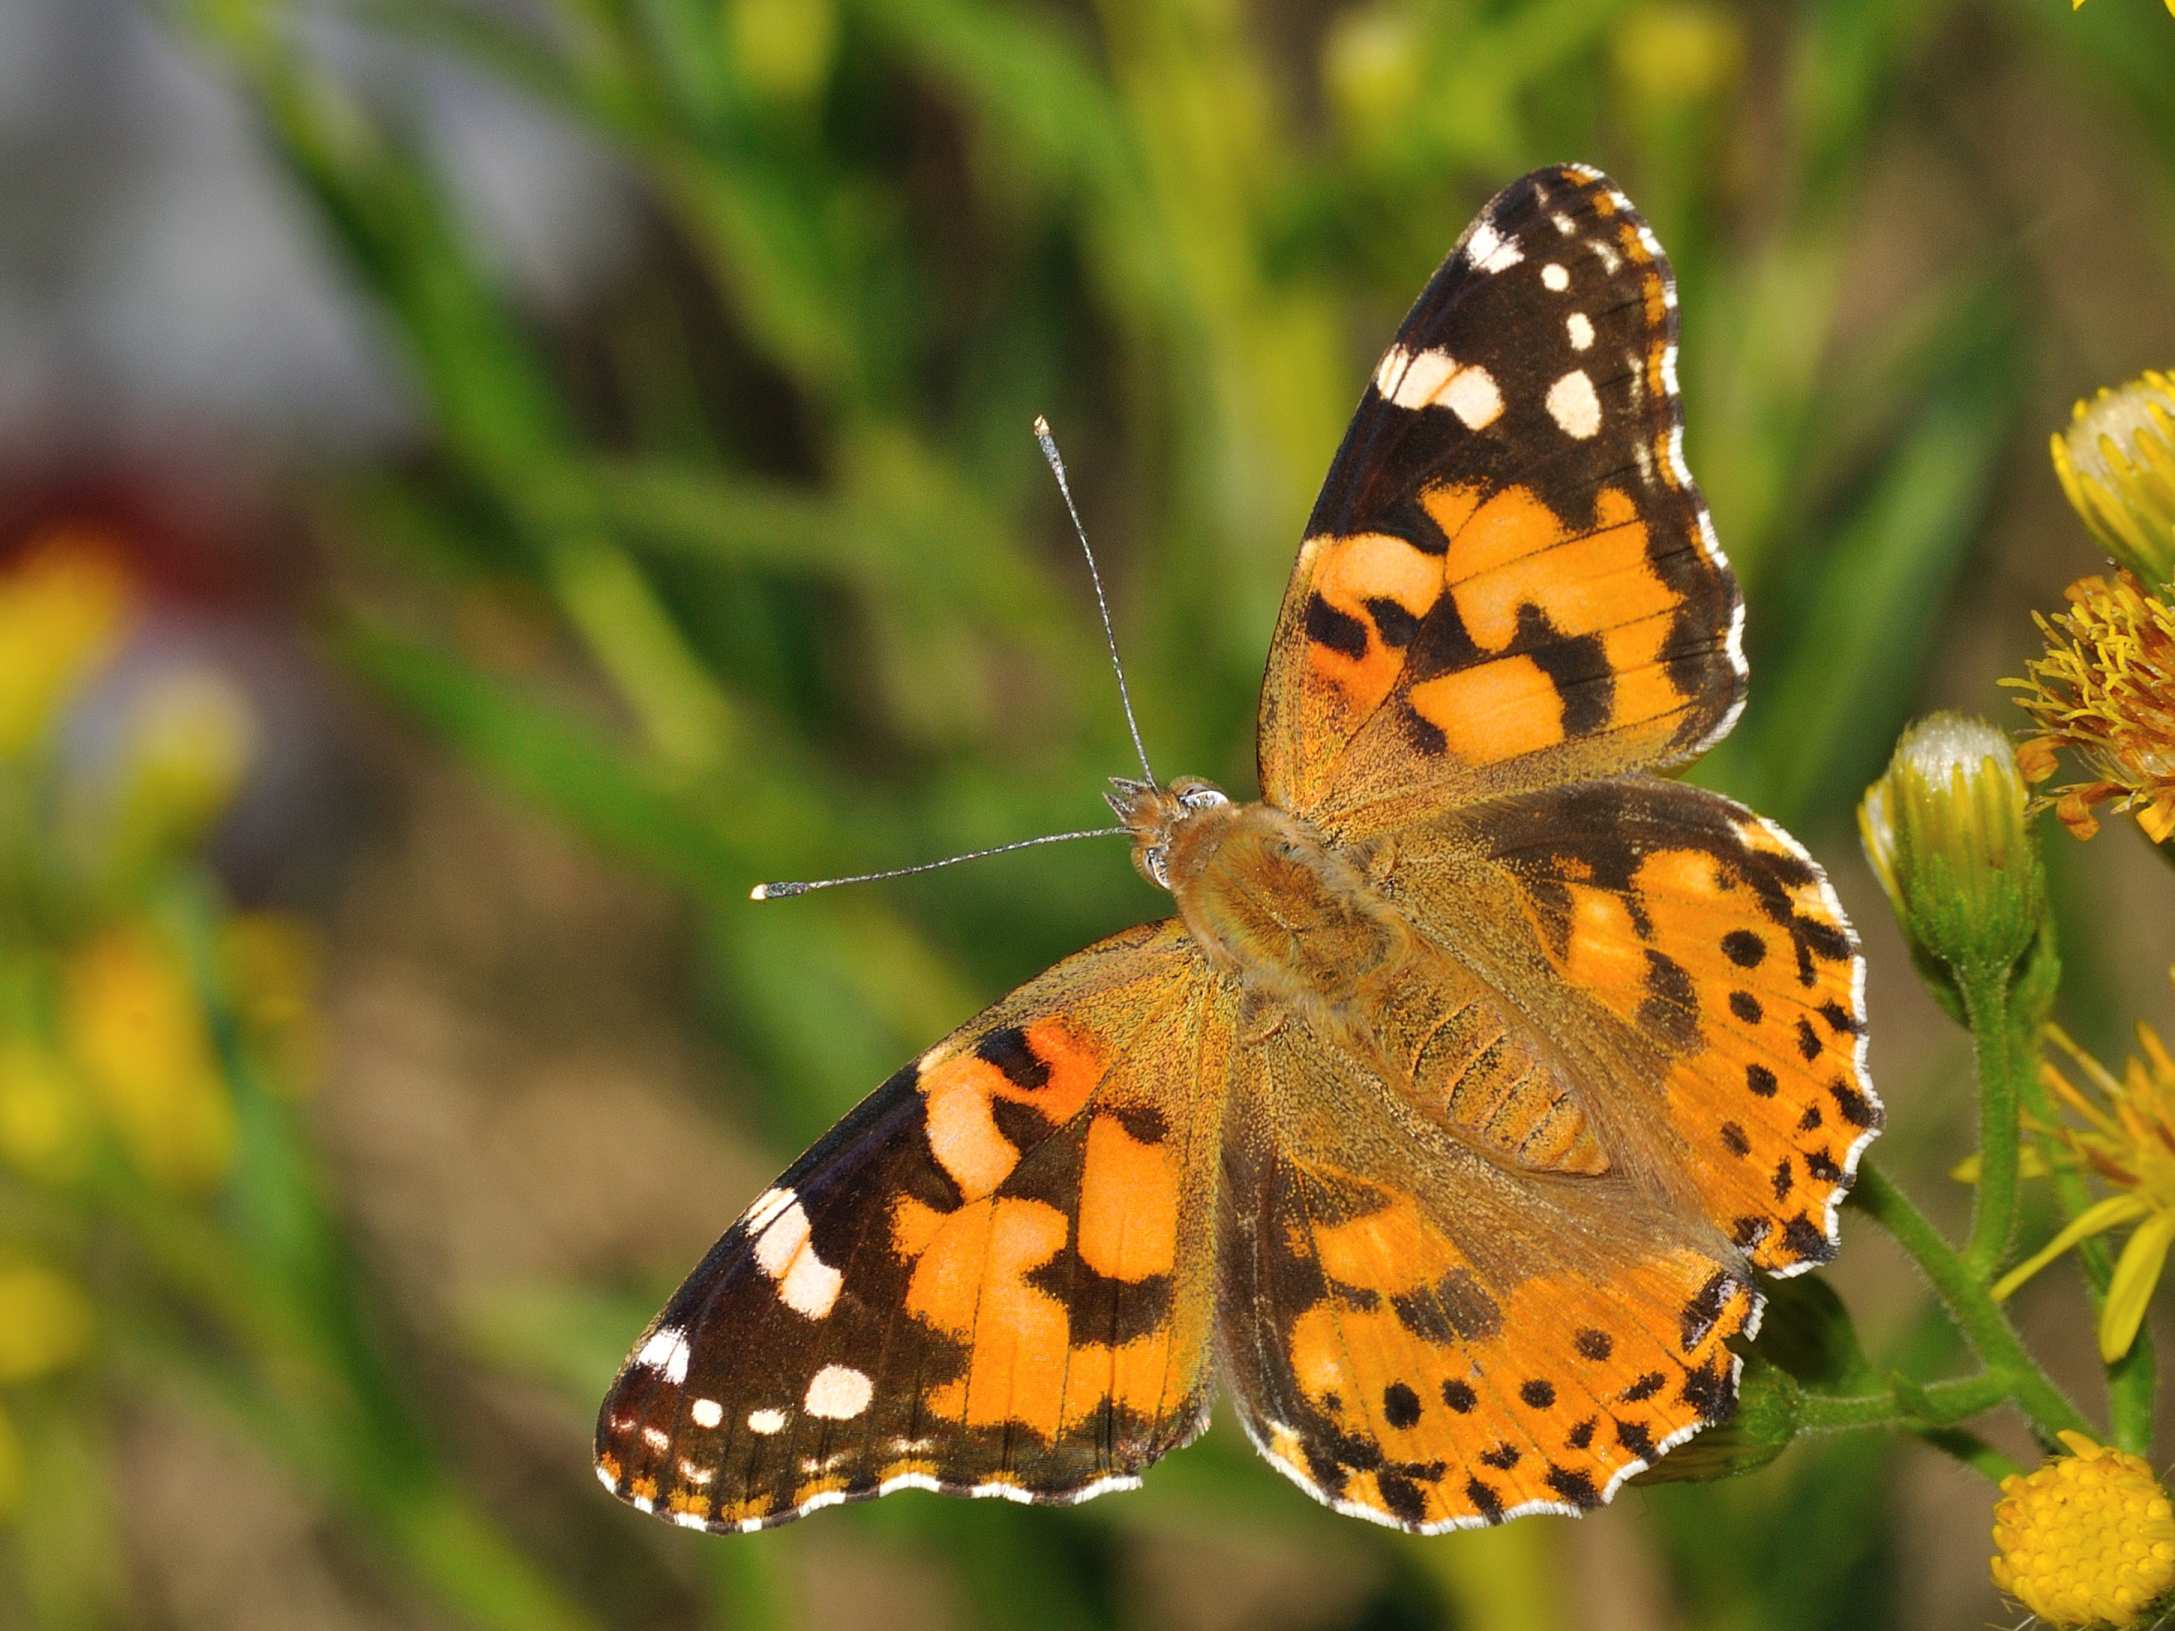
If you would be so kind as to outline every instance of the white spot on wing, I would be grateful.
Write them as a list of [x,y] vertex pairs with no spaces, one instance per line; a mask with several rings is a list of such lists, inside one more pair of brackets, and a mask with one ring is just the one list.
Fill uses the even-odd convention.
[[1573,312],[1565,321],[1570,342],[1574,350],[1583,351],[1591,347],[1594,340],[1594,330],[1590,319],[1582,312]]
[[849,1419],[858,1415],[865,1409],[872,1395],[872,1382],[865,1373],[847,1366],[832,1364],[820,1369],[810,1382],[803,1402],[810,1415],[830,1419]]
[[763,1408],[750,1412],[746,1423],[750,1431],[762,1435],[772,1435],[782,1430],[788,1420],[786,1412],[773,1408]]
[[754,1255],[761,1272],[778,1283],[779,1295],[789,1307],[811,1319],[824,1318],[835,1304],[843,1278],[838,1270],[820,1261],[810,1239],[811,1225],[799,1200],[789,1195],[784,1204],[775,1208],[755,1242]]
[[723,1410],[718,1401],[708,1398],[697,1398],[691,1403],[690,1411],[693,1421],[699,1426],[706,1429],[716,1428],[722,1422]]
[[1599,431],[1601,420],[1600,404],[1591,380],[1583,370],[1573,370],[1560,377],[1549,389],[1545,404],[1552,418],[1566,434],[1578,439],[1590,438]]
[[1465,253],[1469,261],[1480,270],[1492,273],[1499,273],[1521,262],[1524,254],[1515,241],[1505,239],[1492,222],[1483,219],[1476,222],[1467,241]]
[[662,1373],[668,1382],[676,1386],[685,1382],[689,1358],[689,1347],[685,1333],[673,1326],[660,1326],[650,1337],[636,1356],[635,1364]]
[[1543,266],[1541,273],[1543,283],[1550,291],[1561,292],[1568,288],[1570,282],[1568,271],[1560,263],[1550,262]]
[[1376,373],[1376,388],[1386,401],[1402,409],[1416,410],[1432,406],[1448,407],[1471,429],[1482,429],[1502,413],[1503,400],[1491,375],[1478,365],[1461,364],[1439,347],[1414,353],[1400,346],[1393,346],[1383,359]]
[[1469,429],[1480,430],[1493,422],[1503,412],[1503,400],[1491,374],[1477,365],[1467,365],[1452,376],[1441,399]]
[[661,1429],[652,1426],[643,1428],[642,1437],[651,1447],[660,1451],[669,1447],[670,1442],[669,1435]]

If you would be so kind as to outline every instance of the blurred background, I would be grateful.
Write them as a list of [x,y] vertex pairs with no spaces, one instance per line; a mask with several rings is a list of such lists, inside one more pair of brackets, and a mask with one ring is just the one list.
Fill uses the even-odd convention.
[[[1991,1486],[1916,1443],[1832,1437],[1728,1482],[1632,1488],[1604,1516],[1421,1541],[1328,1515],[1254,1459],[1228,1421],[1129,1495],[1062,1512],[907,1495],[740,1541],[674,1532],[605,1498],[587,1465],[594,1402],[648,1314],[772,1173],[902,1060],[1063,951],[1157,910],[1115,846],[1067,846],[866,890],[755,908],[752,881],[863,870],[1086,823],[1129,756],[1079,560],[1027,425],[1051,416],[1100,554],[1156,762],[1251,792],[1253,694],[1302,519],[1373,358],[1472,210],[1513,175],[1568,157],[1606,166],[1651,217],[1681,280],[1688,452],[1749,597],[1751,708],[1695,775],[1786,821],[1830,867],[1871,948],[1874,1070],[1889,1103],[1888,1165],[1951,1221],[1969,1202],[1945,1171],[1970,1145],[1967,1045],[1920,990],[1856,843],[1851,811],[1907,716],[1943,704],[2015,722],[1996,681],[2038,648],[2030,618],[2098,560],[2050,476],[2044,443],[2075,397],[2175,357],[2175,23],[2151,0],[1733,6],[1689,0],[1304,5],[1203,0],[9,0],[0,7],[0,1624],[51,1627],[1003,1626],[1113,1627],[1985,1625],[2005,1612],[1985,1580]],[[2118,1059],[2133,1019],[2170,1020],[2165,870],[2123,821],[2086,847],[2046,827],[2064,921],[2064,1022]],[[1906,1262],[1863,1220],[1847,1221],[1835,1287],[1876,1361],[1935,1373],[1956,1355]],[[2018,1300],[2031,1340],[2089,1401],[2097,1374],[2073,1276],[2046,1274]]]

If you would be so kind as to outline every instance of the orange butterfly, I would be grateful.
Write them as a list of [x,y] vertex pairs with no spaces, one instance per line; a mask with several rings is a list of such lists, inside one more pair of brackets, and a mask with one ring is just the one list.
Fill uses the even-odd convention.
[[1037,977],[893,1076],[753,1202],[644,1333],[601,1407],[598,1474],[615,1495],[688,1527],[744,1531],[901,1487],[1062,1503],[1121,1488],[1206,1427],[1215,1368],[1263,1455],[1337,1511],[1421,1532],[1595,1506],[1672,1446],[1733,1409],[1738,1362],[1725,1341],[1755,1332],[1754,1270],[1788,1276],[1834,1254],[1837,1206],[1881,1115],[1864,1067],[1863,962],[1822,871],[1782,829],[1717,795],[1657,778],[1727,732],[1744,699],[1740,596],[1681,456],[1675,287],[1654,236],[1606,176],[1574,165],[1526,176],[1486,205],[1426,289],[1376,370],[1312,515],[1270,651],[1259,722],[1260,803],[1238,805],[1201,780],[1117,782],[1112,796],[1142,874],[1175,897],[1177,916],[1111,936]]

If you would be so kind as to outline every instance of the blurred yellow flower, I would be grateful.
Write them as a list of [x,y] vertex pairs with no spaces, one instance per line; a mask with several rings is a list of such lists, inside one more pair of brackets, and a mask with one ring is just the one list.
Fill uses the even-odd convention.
[[728,35],[749,84],[783,101],[807,101],[820,91],[835,62],[839,28],[837,9],[831,0],[728,0],[725,19]]
[[177,951],[146,924],[130,923],[106,932],[71,955],[64,977],[64,1021],[71,1048],[131,1158],[146,1176],[177,1188],[200,1189],[216,1183],[226,1172],[235,1138],[235,1119],[195,987]]
[[92,1326],[92,1311],[87,1297],[73,1281],[48,1268],[28,1262],[0,1263],[0,1385],[36,1380],[76,1361],[87,1348]]
[[2116,389],[2103,389],[2089,402],[2077,401],[2070,426],[2050,438],[2055,471],[2073,507],[2117,562],[2156,589],[2175,583],[2175,378],[2154,369]]
[[89,1146],[90,1122],[79,1083],[59,1058],[27,1037],[0,1037],[0,1156],[23,1173],[52,1183],[76,1176],[82,1169]]
[[1611,33],[1615,70],[1630,96],[1649,105],[1664,107],[1702,102],[1727,89],[1740,75],[1746,49],[1743,22],[1726,8],[1689,0],[1661,0],[1633,9]]
[[131,599],[125,576],[113,551],[99,535],[63,530],[35,541],[22,561],[0,575],[0,762],[18,758],[44,735],[57,711],[92,670],[108,656],[126,621]]
[[2103,1360],[2112,1363],[2131,1347],[2175,1239],[2175,1062],[2151,1026],[2137,1026],[2140,1054],[2129,1059],[2119,1080],[2056,1025],[2046,1031],[2093,1090],[2088,1096],[2052,1060],[2042,1063],[2042,1076],[2053,1095],[2076,1117],[2046,1131],[2057,1148],[2115,1190],[2076,1217],[2043,1248],[1994,1285],[1995,1298],[2005,1298],[2049,1262],[2084,1239],[2127,1225],[2135,1225],[2120,1254],[2102,1311],[2097,1340]]
[[115,856],[126,865],[193,844],[225,809],[240,784],[252,753],[255,723],[246,699],[229,681],[206,669],[177,673],[141,697],[131,712],[120,783],[113,813]]
[[1994,1585],[2052,1627],[2135,1626],[2175,1584],[2175,1521],[2166,1492],[2141,1458],[2102,1446],[2080,1433],[2066,1430],[2058,1435],[2067,1452],[2050,1458],[2028,1474],[2012,1474],[2001,1483],[2002,1498],[1995,1510],[1991,1574]]
[[2025,775],[2036,784],[2052,777],[2058,751],[2073,751],[2094,779],[2057,788],[2051,801],[2060,819],[2078,838],[2090,838],[2099,826],[2092,810],[2102,803],[2133,812],[2141,828],[2158,844],[2175,832],[2175,605],[2147,591],[2135,575],[2124,570],[2111,578],[2087,577],[2069,586],[2070,610],[2037,620],[2047,646],[2043,656],[2027,663],[2025,679],[2004,679],[2037,728],[2017,754]]

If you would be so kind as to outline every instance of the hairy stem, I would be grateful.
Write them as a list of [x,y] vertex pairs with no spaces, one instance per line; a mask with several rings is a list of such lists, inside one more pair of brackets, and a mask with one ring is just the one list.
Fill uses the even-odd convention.
[[1973,1279],[1989,1281],[2006,1252],[2014,1228],[2020,1135],[2016,1075],[2011,1062],[2014,1039],[2008,1013],[2008,984],[2006,971],[1959,976],[1959,984],[1974,1044],[1979,1088],[1979,1180],[1976,1187],[1972,1223],[1962,1260]]
[[2044,1437],[2065,1429],[2085,1430],[2087,1425],[2075,1408],[2038,1366],[2021,1342],[1982,1277],[1976,1275],[1910,1199],[1875,1163],[1862,1164],[1851,1198],[1854,1203],[1883,1226],[1926,1275],[1940,1301],[1983,1366],[2004,1380],[2010,1396]]

